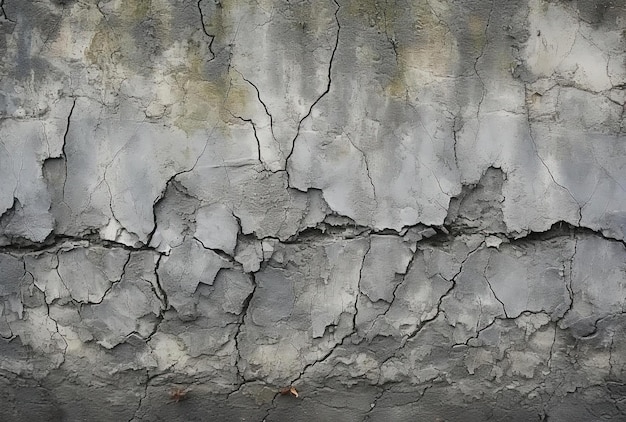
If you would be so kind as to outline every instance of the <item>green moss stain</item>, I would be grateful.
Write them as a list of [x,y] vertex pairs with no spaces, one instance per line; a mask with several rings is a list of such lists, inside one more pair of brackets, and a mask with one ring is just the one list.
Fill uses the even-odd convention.
[[393,26],[397,21],[398,13],[407,13],[406,8],[394,0],[351,0],[346,6],[347,15],[359,19],[368,26],[377,28],[379,31],[388,33],[393,32]]
[[213,0],[205,0],[200,3],[200,7],[202,11],[204,28],[208,34],[210,34],[215,37],[215,42],[219,42],[226,39],[226,35],[229,31],[229,21],[228,17],[233,14],[235,9],[240,5],[241,1],[226,1],[216,2]]
[[140,20],[147,16],[152,5],[152,0],[127,0],[123,3],[125,3],[125,9],[121,10],[129,10],[130,17],[133,19]]
[[[180,113],[175,119],[174,124],[181,129],[190,134],[198,130],[202,130],[221,122],[229,124],[242,124],[242,121],[232,116],[245,115],[248,98],[249,94],[243,86],[237,85],[233,86],[231,75],[224,75],[212,81],[191,78],[187,75],[181,75],[179,83],[183,89],[180,96]],[[216,128],[225,134],[229,136],[228,125],[218,124]]]
[[451,75],[459,60],[455,38],[442,20],[445,16],[445,10],[440,10],[437,15],[427,1],[401,3],[397,2],[386,2],[375,1],[359,4],[360,9],[369,4],[369,8],[365,9],[365,14],[374,24],[377,29],[386,39],[389,48],[393,49],[395,57],[395,70],[385,89],[390,96],[404,99],[408,91],[419,86],[424,81],[432,81],[432,77]]
[[487,19],[481,16],[477,15],[470,15],[468,18],[468,25],[470,36],[472,40],[473,46],[476,51],[482,51],[485,46],[487,41],[486,34]]
[[166,5],[161,5],[159,1],[153,0],[122,0],[115,14],[106,19],[102,18],[96,28],[96,32],[89,46],[85,52],[85,56],[89,62],[99,67],[106,72],[120,66],[136,73],[144,73],[148,67],[146,61],[155,59],[164,46],[172,44],[169,35],[170,31],[169,12]]
[[[184,68],[177,69],[176,76],[177,94],[179,106],[173,123],[189,135],[198,130],[220,130],[226,137],[230,136],[230,128],[234,125],[250,125],[235,116],[249,118],[251,112],[248,107],[256,101],[256,94],[240,75],[229,67],[223,56],[214,58],[208,47],[210,41],[203,32],[196,38],[185,42],[186,53]],[[222,1],[219,5],[215,5],[211,10],[203,8],[205,30],[216,38],[212,49],[218,52],[227,47],[219,44],[225,40],[230,40],[230,34],[234,29],[230,17],[237,13],[232,9],[239,5],[232,2]]]
[[234,116],[245,118],[250,114],[249,106],[255,99],[250,86],[241,78],[239,74],[225,65],[216,64],[210,67],[206,53],[198,49],[202,46],[191,43],[187,51],[186,67],[176,74],[176,79],[179,107],[174,121],[175,125],[189,134],[197,130],[202,130],[221,122],[226,125],[217,124],[216,128],[228,135],[228,125],[237,124],[248,124]]
[[214,51],[221,50],[217,45],[224,37],[224,16],[229,14],[225,9],[231,2],[223,1],[219,3],[203,1],[200,5],[202,12],[203,22],[198,18],[198,24],[204,24],[204,31],[199,31],[193,35],[191,39],[180,40],[179,44],[181,51],[185,55],[182,66],[170,70],[175,82],[171,87],[171,93],[174,97],[173,116],[173,124],[190,135],[199,130],[218,130],[222,132],[228,132],[228,125],[222,124],[234,118],[224,108],[230,95],[229,91],[232,84],[227,65],[223,63],[218,63],[209,49],[210,38],[206,36],[205,31],[215,37]]
[[[193,26],[186,37],[171,27],[172,13],[169,2],[164,0],[120,0],[115,12],[99,21],[94,35],[85,53],[86,60],[101,70],[104,86],[114,92],[122,80],[136,74],[163,80],[161,93],[155,93],[155,102],[165,105],[174,125],[183,130],[189,135],[199,130],[219,130],[227,135],[233,125],[250,125],[237,117],[250,118],[250,105],[256,103],[256,92],[234,71],[229,68],[227,58],[229,47],[221,42],[231,42],[232,34],[235,30],[234,19],[239,13],[237,7],[242,6],[242,2],[223,1],[219,4],[212,2],[201,3],[206,33],[216,36],[212,51],[224,54],[215,58],[209,48],[210,39],[200,28],[200,15],[198,10],[197,21],[189,24]],[[168,56],[179,58],[182,54],[185,60],[169,63]],[[161,55],[170,48],[169,56]],[[160,45],[155,49],[153,40]],[[153,65],[154,72],[149,70],[149,65]]]

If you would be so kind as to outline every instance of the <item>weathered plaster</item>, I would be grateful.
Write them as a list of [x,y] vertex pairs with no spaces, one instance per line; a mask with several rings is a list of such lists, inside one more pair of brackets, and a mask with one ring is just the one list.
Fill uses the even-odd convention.
[[[626,141],[625,135],[626,7],[621,1],[369,0],[288,1],[246,0],[0,0],[0,254],[0,420],[254,421],[546,421],[625,420],[626,414]],[[184,392],[182,401],[172,401],[174,388]]]

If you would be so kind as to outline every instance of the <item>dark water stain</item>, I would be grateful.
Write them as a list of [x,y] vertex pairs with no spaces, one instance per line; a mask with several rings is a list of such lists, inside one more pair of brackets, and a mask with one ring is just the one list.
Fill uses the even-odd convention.
[[62,7],[70,6],[77,2],[77,0],[51,0],[52,4]]
[[[39,80],[51,72],[51,67],[48,61],[40,57],[40,52],[33,42],[34,34],[39,34],[44,43],[52,41],[58,36],[60,29],[60,22],[62,18],[61,9],[53,6],[49,3],[39,2],[20,2],[13,1],[5,3],[4,7],[7,14],[15,23],[7,26],[7,30],[1,31],[6,33],[10,31],[10,36],[15,37],[17,45],[17,49],[14,61],[4,64],[5,70],[9,75],[18,80],[32,79]],[[8,54],[6,40],[0,42],[0,49],[5,56]]]
[[575,9],[579,19],[595,28],[602,27],[609,29],[616,29],[620,27],[620,23],[626,16],[626,3],[622,0],[557,0],[556,2]]

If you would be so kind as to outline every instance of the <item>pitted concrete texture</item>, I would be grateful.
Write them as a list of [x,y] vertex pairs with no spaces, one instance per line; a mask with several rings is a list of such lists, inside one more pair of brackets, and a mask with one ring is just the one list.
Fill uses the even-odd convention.
[[0,376],[0,421],[378,421],[471,422],[494,421],[626,421],[626,2],[617,0],[0,0]]

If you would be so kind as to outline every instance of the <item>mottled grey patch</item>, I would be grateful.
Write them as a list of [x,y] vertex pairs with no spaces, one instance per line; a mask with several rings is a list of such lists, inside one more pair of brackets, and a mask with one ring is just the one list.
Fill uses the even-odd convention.
[[163,51],[163,35],[160,22],[156,19],[151,17],[147,17],[131,27],[131,33],[135,44],[134,49],[135,56],[128,58],[136,64],[136,69],[140,71],[153,68],[153,65],[158,57]]
[[453,229],[465,232],[472,231],[480,231],[490,233],[502,233],[506,231],[502,211],[502,203],[504,199],[502,195],[502,186],[507,176],[501,169],[489,167],[475,186],[464,186],[461,195],[451,199],[446,222]]
[[558,2],[574,8],[582,21],[592,25],[595,27],[604,26],[611,29],[616,29],[623,25],[623,20],[626,15],[626,4],[620,0],[597,0],[593,1],[585,0],[558,0]]

